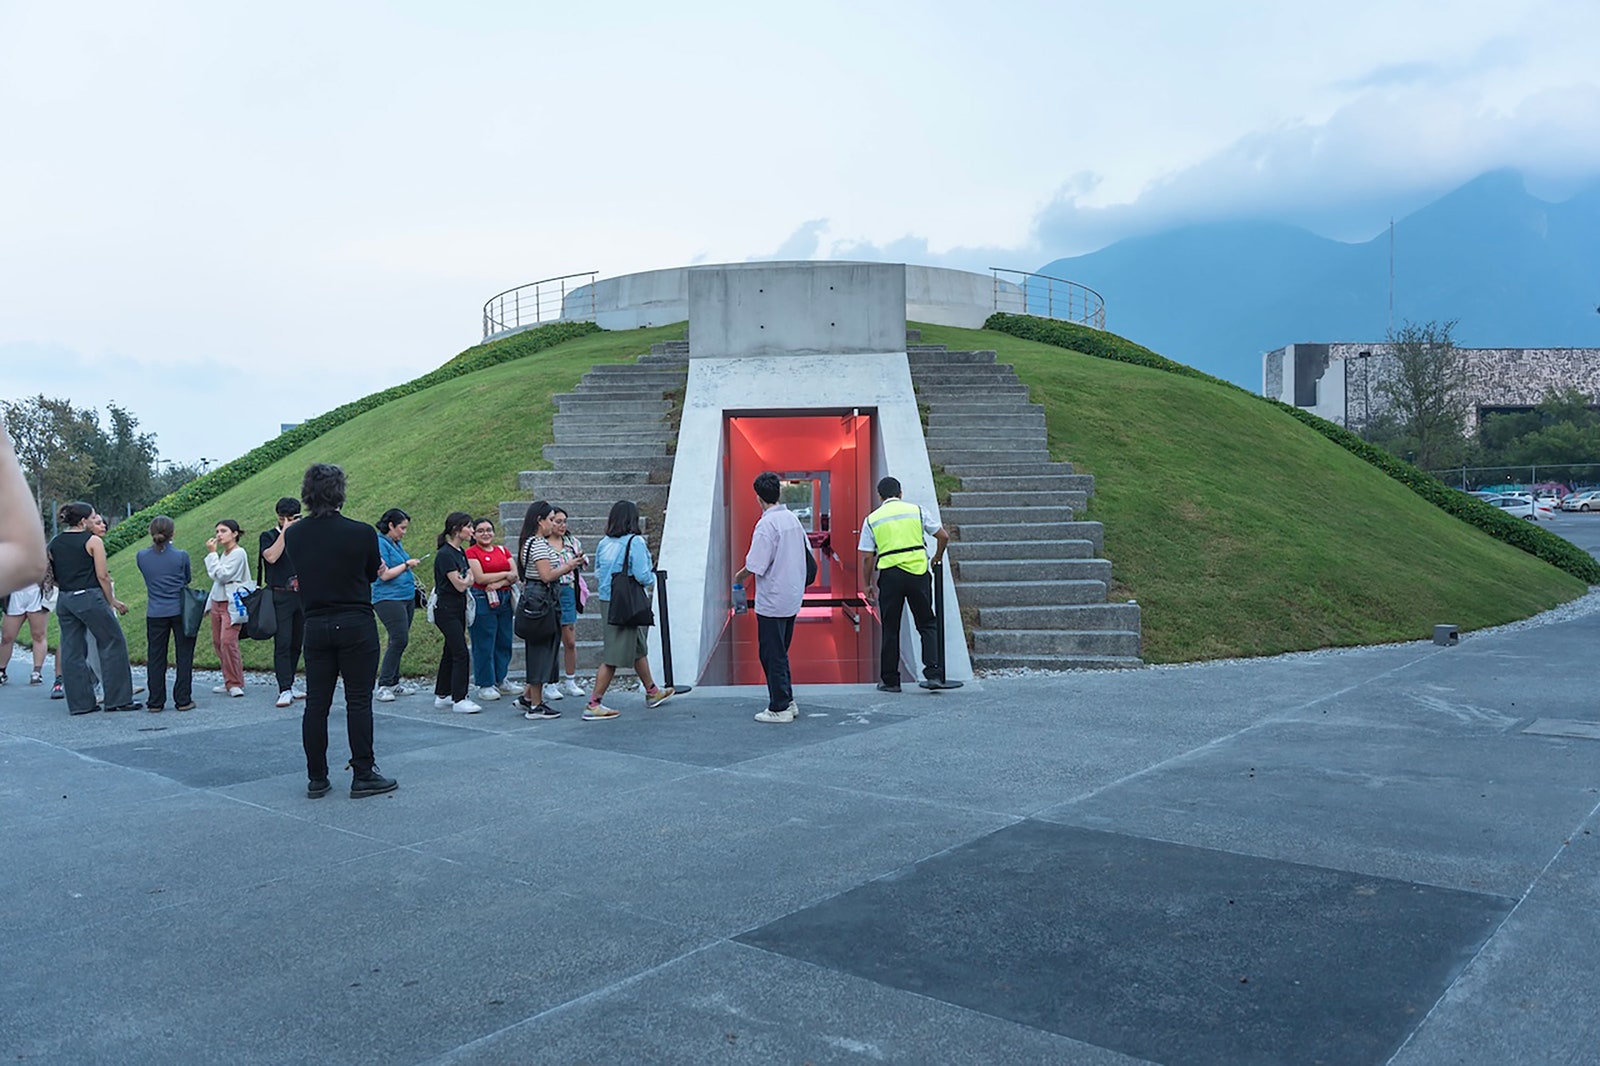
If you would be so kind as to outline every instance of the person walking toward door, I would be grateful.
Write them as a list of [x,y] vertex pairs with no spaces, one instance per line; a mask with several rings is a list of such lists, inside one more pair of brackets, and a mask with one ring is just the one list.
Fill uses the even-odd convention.
[[754,715],[757,722],[791,724],[799,712],[793,696],[788,653],[806,585],[806,534],[797,516],[779,501],[781,485],[778,475],[769,471],[756,476],[752,486],[763,512],[754,529],[744,566],[733,576],[736,583],[751,575],[759,579],[755,595],[759,657],[767,682],[769,700],[766,709]]
[[934,536],[936,546],[931,565],[938,565],[948,547],[948,533],[918,506],[901,500],[902,487],[896,478],[883,477],[876,488],[882,504],[865,518],[858,546],[866,588],[863,593],[868,602],[878,601],[882,632],[879,691],[900,692],[900,632],[904,609],[909,604],[921,647],[924,679],[918,684],[933,690],[961,687],[961,682],[946,682],[943,663],[939,661],[939,643],[933,606],[930,566],[923,534]]

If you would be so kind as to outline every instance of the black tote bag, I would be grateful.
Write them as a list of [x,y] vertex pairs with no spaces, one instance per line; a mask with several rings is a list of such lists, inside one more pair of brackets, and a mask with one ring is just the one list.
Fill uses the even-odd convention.
[[204,619],[209,609],[209,590],[191,587],[186,587],[181,592],[180,601],[181,628],[186,637],[196,637],[199,633]]
[[623,569],[612,577],[607,622],[613,626],[639,628],[654,626],[654,618],[648,594],[645,588],[630,572],[629,560],[632,540],[631,536],[626,546]]

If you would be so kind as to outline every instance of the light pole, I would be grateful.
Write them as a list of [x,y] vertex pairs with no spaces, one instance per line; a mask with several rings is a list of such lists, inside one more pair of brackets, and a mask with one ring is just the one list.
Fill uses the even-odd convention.
[[1363,395],[1361,436],[1363,440],[1367,439],[1368,425],[1370,421],[1370,395],[1369,391],[1370,365],[1368,361],[1373,354],[1369,349],[1357,353],[1357,359],[1361,361],[1362,369]]

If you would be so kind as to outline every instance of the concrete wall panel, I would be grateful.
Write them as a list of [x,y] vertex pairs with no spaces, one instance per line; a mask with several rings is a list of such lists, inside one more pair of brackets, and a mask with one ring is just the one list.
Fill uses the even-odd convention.
[[807,262],[803,263],[766,263],[690,268],[688,278],[691,358],[806,354],[883,352],[905,349],[906,271],[904,264]]

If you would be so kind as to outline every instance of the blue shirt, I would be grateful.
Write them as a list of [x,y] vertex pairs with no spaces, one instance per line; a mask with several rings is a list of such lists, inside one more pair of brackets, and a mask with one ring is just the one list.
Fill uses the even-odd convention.
[[191,580],[191,567],[188,552],[169,546],[160,552],[153,547],[142,548],[136,555],[136,562],[148,588],[147,617],[168,618],[181,615],[181,593]]
[[[594,561],[598,598],[609,601],[612,578],[622,570],[625,556],[629,560],[631,573],[643,586],[652,587],[656,580],[653,571],[653,564],[643,536],[631,535],[623,538],[605,537],[598,542],[595,550]],[[625,550],[631,540],[631,551]]]
[[[411,569],[407,568],[405,572],[389,580],[377,580],[372,583],[372,602],[395,601],[411,601],[415,595],[416,583]],[[377,533],[380,555],[385,568],[405,565],[410,558],[404,547],[386,535]]]

